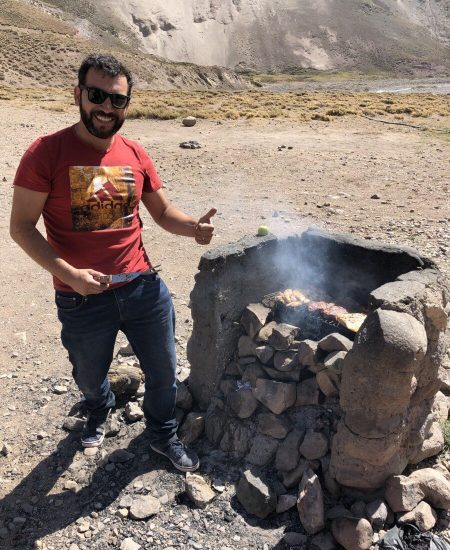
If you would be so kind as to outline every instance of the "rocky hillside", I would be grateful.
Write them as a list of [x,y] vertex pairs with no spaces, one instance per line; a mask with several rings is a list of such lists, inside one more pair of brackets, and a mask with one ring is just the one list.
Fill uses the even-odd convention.
[[182,0],[76,0],[0,0],[0,83],[15,86],[39,85],[64,86],[71,84],[82,56],[92,51],[109,51],[115,53],[129,65],[143,86],[160,89],[197,87],[234,88],[245,84],[233,71],[285,72],[294,73],[307,69],[339,71],[356,70],[365,73],[386,72],[393,74],[425,75],[448,74],[450,70],[450,4],[448,0],[339,0]]
[[293,71],[303,68],[326,70],[355,68],[365,71],[379,70],[397,72],[410,69],[448,68],[450,56],[450,3],[446,0],[335,0],[182,0],[104,0],[73,2],[65,0],[46,0],[51,4],[82,19],[86,34],[110,33],[140,47],[145,51],[168,59],[205,65],[217,65],[264,71]]
[[185,63],[172,62],[147,53],[141,49],[140,43],[120,20],[111,16],[105,17],[88,1],[60,2],[60,7],[33,0],[0,0],[0,85],[55,87],[71,85],[75,82],[77,70],[82,58],[92,51],[110,52],[116,55],[130,67],[141,86],[160,89],[173,88],[235,88],[245,85],[235,73],[219,67],[203,67]]

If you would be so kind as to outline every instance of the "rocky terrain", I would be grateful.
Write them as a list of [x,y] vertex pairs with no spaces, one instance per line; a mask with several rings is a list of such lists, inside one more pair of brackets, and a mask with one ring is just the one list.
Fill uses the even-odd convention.
[[[93,456],[80,449],[78,434],[63,427],[80,396],[72,381],[69,363],[60,342],[50,277],[28,259],[7,236],[12,180],[22,152],[34,138],[77,121],[76,109],[61,114],[37,109],[35,103],[19,109],[2,100],[0,104],[0,132],[5,138],[0,144],[0,225],[2,322],[0,326],[0,416],[2,420],[0,439],[0,549],[90,550],[153,548],[164,549],[281,549],[309,544],[295,508],[260,519],[247,513],[236,497],[236,486],[247,464],[214,449],[203,436],[193,444],[202,458],[199,474],[208,484],[196,502],[195,478],[189,481],[149,448],[142,420],[131,417],[124,398],[117,410],[104,450]],[[217,206],[215,247],[255,233],[261,223],[277,234],[298,231],[312,224],[366,238],[410,245],[434,260],[448,278],[450,273],[449,240],[450,213],[448,199],[449,142],[445,133],[422,132],[403,126],[385,125],[351,116],[329,122],[313,121],[302,123],[286,120],[200,121],[192,128],[184,128],[179,121],[129,120],[123,128],[127,136],[140,141],[153,157],[171,201],[197,217]],[[185,352],[192,325],[188,301],[202,249],[189,240],[163,233],[144,212],[144,241],[154,264],[162,264],[162,274],[172,291],[177,314],[177,344],[180,382],[190,372]],[[445,533],[449,521],[444,511],[437,518],[437,531]],[[180,142],[195,140],[202,146],[197,149],[181,149]],[[123,353],[116,355],[115,363],[134,360]],[[127,342],[119,340],[117,350]]]

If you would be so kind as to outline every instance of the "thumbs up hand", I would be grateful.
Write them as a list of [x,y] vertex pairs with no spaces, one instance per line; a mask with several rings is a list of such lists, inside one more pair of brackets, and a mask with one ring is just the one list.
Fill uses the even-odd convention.
[[198,221],[195,227],[195,239],[198,244],[204,245],[209,244],[212,238],[214,230],[214,225],[211,224],[211,218],[216,214],[217,210],[216,208],[211,208],[208,213],[202,216]]

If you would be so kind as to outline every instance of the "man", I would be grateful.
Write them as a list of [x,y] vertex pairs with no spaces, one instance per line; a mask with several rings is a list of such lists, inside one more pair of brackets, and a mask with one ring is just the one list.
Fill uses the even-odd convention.
[[[212,209],[197,221],[171,205],[161,189],[161,182],[149,157],[140,145],[117,134],[127,115],[133,82],[129,71],[110,55],[90,55],[81,64],[74,93],[75,102],[80,111],[80,119],[75,125],[36,140],[23,156],[15,177],[10,233],[12,237],[31,258],[53,275],[58,318],[62,324],[61,338],[73,367],[73,377],[84,397],[87,415],[81,443],[85,447],[97,447],[103,442],[107,417],[115,402],[107,377],[118,330],[124,331],[146,375],[144,409],[150,436],[150,445],[153,450],[168,457],[179,471],[195,471],[199,465],[198,456],[178,440],[175,413],[176,391],[176,362],[174,340],[174,310],[168,289],[152,267],[142,243],[138,205],[141,200],[157,224],[169,232],[193,238],[200,244],[209,244],[214,229],[209,220],[217,210]],[[45,222],[47,239],[35,227],[42,213]],[[104,276],[126,274],[129,280],[116,282],[114,277]]]

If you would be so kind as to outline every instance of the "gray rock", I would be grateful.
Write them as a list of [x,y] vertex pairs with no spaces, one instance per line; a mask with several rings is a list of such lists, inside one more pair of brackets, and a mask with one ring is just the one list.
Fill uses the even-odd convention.
[[244,419],[250,417],[254,412],[258,406],[258,402],[255,397],[252,389],[246,389],[244,388],[229,392],[227,398],[227,402],[230,408],[234,414],[240,418]]
[[275,466],[277,470],[286,472],[294,470],[297,466],[299,462],[300,456],[299,448],[305,434],[303,430],[294,429],[289,433],[284,441],[280,445],[277,452],[275,462]]
[[342,373],[343,362],[347,354],[347,351],[336,351],[327,355],[323,362],[325,367],[328,369],[337,371]]
[[105,432],[105,436],[108,437],[112,437],[118,435],[121,429],[121,425],[117,414],[112,414],[108,419],[106,423]]
[[257,379],[254,391],[255,398],[276,414],[280,414],[295,403],[296,397],[296,385],[292,383],[285,383],[262,379]]
[[228,420],[228,416],[220,409],[217,408],[212,411],[208,411],[205,417],[205,433],[208,439],[214,446],[218,446],[224,434],[224,427]]
[[350,510],[351,510],[353,516],[359,518],[366,518],[366,507],[365,502],[359,500],[354,502],[351,506]]
[[185,445],[189,445],[195,441],[200,437],[204,430],[205,424],[205,414],[196,412],[191,412],[187,414],[187,415],[179,431],[179,436],[181,440]]
[[248,513],[255,515],[262,519],[266,517],[276,509],[276,497],[263,477],[259,477],[251,472],[250,470],[246,470],[238,483],[236,491],[236,496]]
[[315,365],[317,361],[318,342],[311,340],[307,339],[300,342],[298,348],[298,357],[300,365],[311,367]]
[[125,406],[125,415],[128,421],[133,422],[135,422],[141,420],[144,416],[144,414],[141,408],[137,402],[128,402]]
[[297,496],[295,495],[287,494],[283,494],[278,497],[276,509],[276,513],[279,514],[283,513],[287,511],[295,506],[297,502]]
[[188,473],[186,477],[185,486],[186,493],[192,502],[199,508],[203,509],[207,507],[207,505],[213,501],[216,495],[204,478],[196,474],[190,474]]
[[272,462],[278,448],[279,442],[275,439],[271,437],[260,434],[257,434],[254,438],[251,445],[250,450],[246,458],[249,463],[258,466],[265,466]]
[[131,538],[125,538],[122,542],[120,548],[120,550],[138,550],[142,547]]
[[328,439],[323,433],[312,430],[308,430],[305,435],[304,439],[300,445],[299,449],[301,453],[306,459],[313,460],[323,457],[328,451]]
[[127,343],[127,344],[120,347],[119,350],[119,355],[126,356],[132,356],[134,355],[134,351],[130,343]]
[[304,473],[308,466],[307,460],[300,458],[299,462],[295,468],[289,471],[280,471],[279,474],[281,477],[282,484],[288,489],[291,489],[298,486],[302,478]]
[[270,379],[279,382],[291,382],[298,383],[301,377],[301,372],[299,369],[288,371],[283,372],[271,367],[264,366],[264,370]]
[[437,520],[437,516],[436,512],[432,509],[430,505],[424,501],[421,501],[415,508],[409,512],[405,512],[404,514],[400,514],[397,518],[397,522],[400,524],[408,524],[412,523],[417,526],[419,530],[423,532],[431,530],[435,525]]
[[195,126],[196,122],[197,122],[197,118],[193,116],[188,116],[184,118],[183,117],[182,122],[183,126],[187,127],[191,127]]
[[444,474],[432,468],[425,468],[415,471],[407,477],[402,475],[397,476],[393,476],[387,480],[386,485],[385,496],[386,500],[393,512],[409,511],[416,507],[421,500],[424,500],[432,506],[436,508],[450,510],[450,482]]
[[133,459],[135,456],[134,454],[130,452],[125,449],[116,449],[108,455],[108,461],[111,463],[124,463],[128,461]]
[[301,546],[305,545],[308,539],[309,538],[305,535],[301,533],[290,531],[292,532],[286,532],[283,537],[283,542],[289,546]]
[[267,344],[272,333],[274,329],[274,328],[279,324],[274,321],[272,321],[265,325],[264,325],[258,333],[256,340],[258,342]]
[[366,504],[365,510],[367,519],[369,520],[374,529],[378,530],[382,528],[385,524],[388,516],[388,509],[386,503],[381,499],[377,499]]
[[80,485],[76,482],[72,480],[67,480],[64,485],[64,489],[67,490],[68,490],[74,493],[78,493],[81,489]]
[[187,149],[198,149],[202,147],[198,142],[193,140],[191,140],[184,142],[180,143],[180,148]]
[[304,380],[297,384],[297,395],[295,403],[296,408],[298,406],[319,405],[319,387],[316,380],[316,376],[308,379]]
[[129,511],[129,514],[132,519],[138,520],[142,520],[150,517],[158,513],[161,508],[161,504],[159,500],[150,495],[144,495],[136,498],[133,501]]
[[252,363],[245,367],[245,369],[241,379],[243,383],[250,382],[251,386],[254,387],[256,386],[256,383],[259,378],[263,378],[267,379],[268,376],[264,369],[262,365],[258,363]]
[[82,418],[74,417],[69,417],[64,420],[63,427],[65,430],[70,431],[78,432],[83,430],[85,422],[86,421]]
[[346,508],[343,504],[338,504],[327,510],[326,514],[326,518],[327,520],[331,520],[339,518],[346,517],[350,518],[353,517],[352,512]]
[[245,357],[251,356],[256,357],[256,344],[253,339],[246,335],[244,335],[239,338],[238,343],[238,354],[240,358]]
[[332,525],[332,533],[337,542],[347,550],[367,550],[371,547],[373,538],[373,531],[369,521],[363,518],[347,518],[344,517],[333,520]]
[[53,388],[53,392],[58,395],[60,395],[64,394],[68,392],[68,388],[66,386],[62,385],[58,385]]
[[433,422],[429,429],[428,434],[415,454],[409,457],[409,462],[413,464],[417,464],[430,457],[438,455],[444,449],[445,443],[443,433],[440,422]]
[[238,456],[244,456],[248,451],[249,446],[252,439],[252,434],[249,428],[238,421],[228,419],[225,424],[225,428],[223,432],[223,437],[221,438],[219,446],[222,451],[233,453]]
[[178,381],[177,382],[177,391],[176,406],[184,410],[189,411],[192,409],[193,403],[193,399],[191,394],[186,385]]
[[324,532],[319,533],[312,537],[311,542],[313,549],[322,550],[336,550],[336,543],[330,532],[322,531]]
[[298,352],[294,351],[276,351],[274,358],[274,367],[278,370],[284,372],[289,372],[295,369],[298,364]]
[[133,502],[133,499],[131,495],[126,495],[122,497],[119,502],[119,506],[122,508],[130,508]]
[[335,377],[330,374],[326,368],[317,373],[316,378],[317,383],[319,387],[323,394],[327,397],[335,397],[339,396],[339,391],[340,383],[336,382]]
[[384,306],[388,306],[390,308],[397,305],[396,309],[404,310],[405,304],[409,304],[413,302],[420,301],[424,296],[426,287],[425,284],[414,281],[394,281],[383,285],[372,291],[369,296],[369,306],[374,309]]
[[268,339],[269,344],[277,350],[282,351],[287,351],[291,346],[298,332],[298,327],[285,323],[277,323],[273,328],[272,332]]
[[259,303],[254,304],[249,304],[245,309],[241,318],[241,323],[245,330],[248,336],[252,339],[256,337],[256,336],[266,323],[268,315],[272,311],[268,308]]
[[333,333],[326,336],[319,341],[318,344],[319,349],[330,353],[336,351],[344,351],[348,352],[352,348],[353,344],[351,340],[339,333]]
[[319,479],[315,473],[308,468],[303,475],[302,479],[299,486],[299,491],[297,503],[297,507],[301,523],[306,532],[311,535],[315,534],[322,530],[325,526],[323,494]]
[[270,436],[277,439],[284,439],[288,433],[290,428],[290,425],[287,419],[270,413],[262,413],[258,415],[258,429],[262,434]]
[[264,364],[266,365],[270,363],[274,355],[274,350],[271,346],[267,345],[263,345],[255,348],[255,354],[258,359]]

